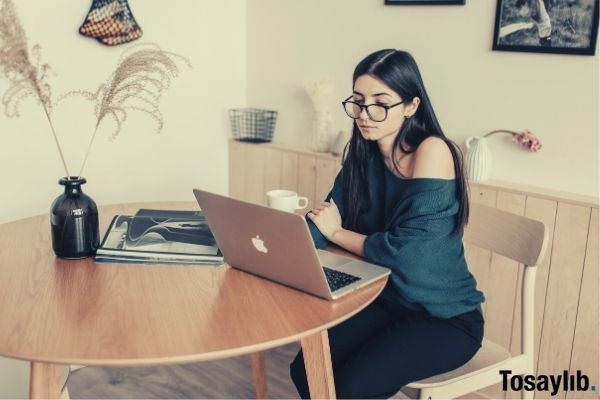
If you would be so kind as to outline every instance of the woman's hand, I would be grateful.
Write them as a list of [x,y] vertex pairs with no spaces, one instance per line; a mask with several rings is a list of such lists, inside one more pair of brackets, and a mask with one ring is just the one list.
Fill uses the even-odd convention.
[[314,222],[317,227],[320,231],[328,240],[333,241],[333,236],[338,232],[342,230],[341,221],[341,216],[337,207],[332,197],[331,202],[324,202],[312,209],[307,215],[310,220]]
[[332,198],[330,203],[325,201],[320,205],[312,209],[306,216],[313,221],[322,234],[331,242],[361,257],[364,257],[364,243],[367,236],[362,234],[341,228],[341,217],[339,211],[335,203]]

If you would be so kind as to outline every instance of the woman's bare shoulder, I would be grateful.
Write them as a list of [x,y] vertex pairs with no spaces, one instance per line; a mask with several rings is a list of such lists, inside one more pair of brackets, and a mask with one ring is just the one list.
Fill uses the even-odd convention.
[[431,178],[454,179],[455,175],[453,155],[448,145],[442,138],[431,136],[421,142],[415,152],[414,157],[413,178]]

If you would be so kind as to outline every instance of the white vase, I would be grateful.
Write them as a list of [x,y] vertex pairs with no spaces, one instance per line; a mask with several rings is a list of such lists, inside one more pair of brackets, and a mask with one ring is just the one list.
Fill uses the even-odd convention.
[[466,159],[467,178],[472,181],[481,181],[489,179],[491,174],[492,160],[491,152],[488,147],[487,139],[479,136],[472,136],[467,138],[465,142],[467,150]]
[[322,110],[320,111],[316,111],[313,118],[313,130],[311,138],[310,148],[316,152],[325,152],[329,151],[332,137],[332,117],[329,110]]

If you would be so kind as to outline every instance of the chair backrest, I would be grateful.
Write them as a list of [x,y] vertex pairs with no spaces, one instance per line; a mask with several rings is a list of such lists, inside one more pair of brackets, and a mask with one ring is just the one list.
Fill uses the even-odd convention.
[[548,239],[548,232],[543,222],[480,204],[470,202],[469,220],[465,228],[463,237],[464,241],[507,257],[528,266],[536,266],[541,262],[546,250]]

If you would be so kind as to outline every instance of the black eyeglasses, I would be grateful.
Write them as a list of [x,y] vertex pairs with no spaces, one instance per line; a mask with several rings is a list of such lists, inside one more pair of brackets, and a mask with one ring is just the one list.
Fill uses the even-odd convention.
[[363,108],[366,109],[367,114],[372,121],[377,122],[382,122],[387,118],[388,110],[404,102],[404,100],[392,105],[372,104],[366,105],[357,103],[349,100],[353,96],[351,96],[342,102],[342,104],[346,113],[350,118],[355,119],[359,119]]

